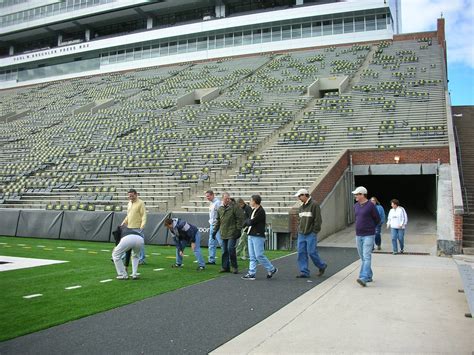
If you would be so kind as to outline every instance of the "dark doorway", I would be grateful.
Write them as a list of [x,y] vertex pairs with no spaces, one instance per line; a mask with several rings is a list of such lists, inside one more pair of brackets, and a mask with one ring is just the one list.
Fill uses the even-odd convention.
[[424,214],[436,215],[437,196],[436,195],[436,175],[369,175],[365,176],[355,176],[355,186],[364,186],[368,189],[369,197],[376,196],[386,211],[390,211],[390,200],[396,198],[405,209],[413,214],[414,212]]

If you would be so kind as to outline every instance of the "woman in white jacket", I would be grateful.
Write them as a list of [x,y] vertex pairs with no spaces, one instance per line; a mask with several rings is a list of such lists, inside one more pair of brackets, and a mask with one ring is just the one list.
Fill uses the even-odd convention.
[[393,254],[398,254],[398,243],[400,247],[400,253],[404,254],[404,240],[405,230],[408,220],[408,218],[405,209],[399,205],[399,201],[396,199],[391,199],[391,209],[389,212],[387,219],[387,228],[391,228],[391,236],[392,240]]

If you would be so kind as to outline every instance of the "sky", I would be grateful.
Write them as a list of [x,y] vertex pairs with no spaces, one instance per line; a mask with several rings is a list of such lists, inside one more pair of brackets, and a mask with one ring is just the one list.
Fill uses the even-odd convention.
[[462,105],[474,105],[474,0],[401,0],[402,24],[402,33],[409,33],[436,30],[437,20],[441,15],[445,18],[445,26],[447,46],[448,74],[448,86],[451,96],[451,104],[455,106]]

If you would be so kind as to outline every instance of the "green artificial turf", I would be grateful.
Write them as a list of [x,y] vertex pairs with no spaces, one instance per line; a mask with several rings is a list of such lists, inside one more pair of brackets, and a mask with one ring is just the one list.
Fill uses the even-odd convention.
[[[107,243],[29,238],[0,237],[0,255],[69,261],[66,263],[0,272],[1,301],[0,306],[0,341],[2,341],[134,302],[197,283],[218,277],[219,266],[210,266],[200,272],[196,271],[197,264],[190,248],[185,249],[184,267],[180,269],[170,268],[174,262],[175,246],[146,246],[147,264],[139,266],[140,280],[115,280],[116,274],[111,258],[113,243]],[[284,251],[266,251],[268,258],[276,258],[289,253]],[[22,296],[42,293],[41,297],[26,299]],[[238,261],[242,270],[248,266],[248,261]],[[80,284],[81,288],[66,290],[64,288]],[[207,260],[207,248],[202,248],[203,257]],[[110,282],[100,283],[104,279],[114,279]],[[159,268],[165,268],[160,271],[153,271]]]

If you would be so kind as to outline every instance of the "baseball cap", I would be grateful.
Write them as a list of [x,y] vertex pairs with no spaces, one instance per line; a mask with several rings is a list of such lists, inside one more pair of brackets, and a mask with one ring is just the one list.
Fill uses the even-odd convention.
[[361,186],[357,187],[353,192],[352,190],[352,194],[362,194],[366,195],[367,193],[367,189],[365,187]]
[[309,195],[309,193],[307,189],[299,189],[295,195],[293,196],[297,197],[301,195]]

